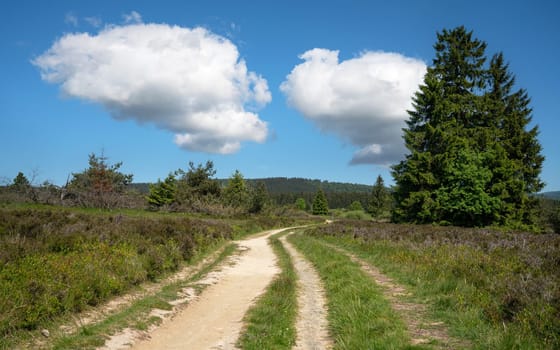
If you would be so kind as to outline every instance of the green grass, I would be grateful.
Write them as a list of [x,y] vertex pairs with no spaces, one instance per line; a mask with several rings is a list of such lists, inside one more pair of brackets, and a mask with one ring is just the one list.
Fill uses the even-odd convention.
[[[77,331],[72,334],[66,335],[59,330],[59,326],[71,323],[72,319],[71,315],[57,318],[44,326],[51,330],[51,334],[48,347],[54,349],[92,349],[103,345],[106,340],[106,336],[128,327],[141,330],[145,330],[153,324],[158,324],[162,320],[158,317],[150,316],[150,311],[154,309],[171,310],[172,306],[168,302],[178,299],[178,294],[183,288],[192,286],[199,292],[204,289],[204,285],[198,285],[197,281],[201,279],[209,272],[217,267],[229,256],[237,252],[237,246],[232,243],[226,245],[216,259],[206,264],[195,274],[187,280],[179,281],[166,285],[158,292],[135,301],[128,307],[107,317],[99,322],[85,326],[80,326]],[[19,330],[0,340],[0,349],[10,349],[22,347],[32,347],[30,340],[43,337],[37,331]]]
[[0,210],[0,346],[15,333],[22,331],[31,331],[47,327],[55,318],[78,312],[104,302],[109,298],[125,293],[146,280],[155,281],[176,270],[185,262],[190,262],[230,240],[272,227],[293,225],[294,221],[289,218],[262,216],[239,218],[204,218],[175,213],[156,213],[139,210],[109,210],[73,208],[28,204],[1,205]]
[[348,221],[312,229],[307,232],[319,239],[345,248],[371,264],[377,266],[387,275],[406,287],[415,297],[417,301],[427,304],[430,318],[444,321],[448,325],[451,336],[469,341],[474,349],[557,349],[560,344],[560,270],[557,265],[560,258],[560,237],[553,235],[541,235],[500,232],[483,229],[468,229],[405,225],[375,224]]
[[288,240],[296,246],[312,263],[318,271],[324,284],[328,301],[328,319],[330,327],[330,333],[334,341],[334,349],[424,349],[425,347],[408,345],[410,340],[405,325],[392,309],[388,301],[384,298],[380,287],[372,283],[371,279],[362,272],[359,266],[354,263],[346,256],[322,244],[320,240],[306,235],[291,235]]
[[[401,263],[407,252],[385,243],[370,244],[366,247],[344,242],[343,246],[373,265],[382,266],[387,274],[406,286],[422,301],[428,304],[431,316],[443,320],[450,325],[451,334],[457,337],[471,340],[475,349],[540,349],[541,345],[532,344],[531,340],[520,337],[514,333],[507,331],[507,326],[499,328],[491,327],[485,319],[483,310],[480,309],[480,304],[489,303],[491,298],[488,291],[479,290],[463,278],[458,278],[451,273],[429,279],[424,273],[417,273],[428,266],[420,266],[423,262],[419,259],[409,256],[406,260],[410,259],[406,264],[420,264],[416,266],[403,266],[402,264],[388,263],[383,256],[390,252],[400,257]],[[466,260],[476,259],[482,263],[484,259],[471,256],[459,260],[466,264]],[[329,238],[328,241],[341,246],[340,239]],[[441,265],[446,263],[440,260]],[[472,270],[473,274],[477,272]]]
[[269,242],[278,258],[278,263],[281,271],[257,302],[248,312],[245,317],[246,327],[238,342],[238,346],[244,349],[291,349],[295,342],[295,320],[297,312],[296,288],[297,278],[291,258],[278,238],[285,233],[280,233],[269,238]]
[[68,314],[82,311],[91,306],[97,305],[116,295],[122,294],[148,279],[154,281],[178,269],[181,264],[207,252],[231,238],[234,230],[225,222],[175,217],[136,217],[86,214],[58,208],[40,209],[9,209],[1,208],[0,216],[0,342],[11,334],[20,330],[32,330],[44,327],[54,318]]
[[[180,281],[166,285],[155,295],[146,297],[136,301],[129,307],[122,311],[113,315],[98,323],[87,327],[88,331],[85,334],[82,330],[76,334],[68,336],[64,336],[54,342],[54,349],[60,350],[82,348],[88,348],[103,345],[107,334],[112,334],[127,327],[131,327],[140,330],[145,330],[151,325],[161,322],[160,317],[149,316],[150,311],[154,309],[171,310],[172,306],[168,303],[178,298],[178,293],[183,289],[194,284],[219,265],[229,256],[236,252],[237,248],[236,244],[228,244],[216,259],[205,266],[188,280]],[[196,285],[199,293],[204,289],[204,286]]]

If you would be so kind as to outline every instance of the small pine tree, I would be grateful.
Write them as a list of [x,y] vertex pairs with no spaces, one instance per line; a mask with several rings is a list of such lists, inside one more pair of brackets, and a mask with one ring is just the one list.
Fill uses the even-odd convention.
[[93,153],[89,155],[89,167],[80,173],[73,173],[71,182],[67,185],[68,191],[78,200],[79,204],[89,207],[90,206],[106,208],[115,207],[120,200],[119,196],[125,192],[127,186],[132,182],[133,174],[122,174],[119,170],[123,163],[121,162],[111,165],[108,162],[108,158],[103,155],[97,156]]
[[194,162],[189,162],[189,170],[185,171],[179,168],[175,173],[177,177],[177,184],[176,201],[179,206],[185,206],[197,210],[207,210],[202,208],[209,202],[215,201],[221,196],[221,188],[219,182],[214,178],[216,171],[212,161],[207,161],[205,165],[199,164],[195,167]]
[[314,199],[312,209],[312,213],[315,215],[328,215],[329,211],[328,203],[325,194],[322,189],[319,189]]
[[388,198],[388,193],[385,187],[383,178],[379,174],[373,187],[368,208],[368,212],[374,216],[380,215],[387,204]]
[[14,179],[13,182],[10,186],[10,189],[23,194],[27,192],[31,187],[31,185],[29,181],[25,175],[21,172],[20,171]]
[[238,169],[230,178],[227,185],[222,193],[224,198],[225,204],[234,207],[238,208],[242,207],[246,207],[249,201],[249,193],[243,176]]
[[163,182],[159,180],[156,184],[150,184],[150,193],[146,198],[150,206],[157,207],[157,208],[170,205],[175,202],[176,191],[177,187],[176,180],[174,174],[169,174]]
[[266,207],[269,202],[269,195],[264,182],[261,181],[257,183],[256,188],[252,191],[251,200],[251,205],[249,209],[249,213],[259,213],[263,211]]

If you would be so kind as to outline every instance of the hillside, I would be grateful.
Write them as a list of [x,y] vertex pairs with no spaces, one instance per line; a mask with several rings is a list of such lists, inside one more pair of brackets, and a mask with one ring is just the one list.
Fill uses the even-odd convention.
[[[255,184],[258,182],[264,182],[270,194],[285,193],[316,193],[320,187],[326,192],[333,193],[367,193],[371,192],[371,186],[360,184],[323,181],[315,179],[295,178],[275,177],[273,178],[251,179],[245,180],[250,184]],[[220,180],[227,183],[227,179],[225,180]]]
[[[368,198],[373,186],[358,184],[325,181],[314,179],[274,177],[272,178],[250,179],[245,180],[250,187],[256,187],[257,182],[264,182],[271,199],[277,205],[289,205],[294,203],[297,198],[303,198],[310,206],[315,195],[320,188],[325,192],[329,205],[331,209],[348,207],[353,201],[358,201],[367,208]],[[149,192],[149,183],[136,183],[130,185],[130,188],[144,194]],[[228,179],[217,179],[223,188],[227,185]]]
[[[279,177],[271,177],[273,178],[247,179],[245,180],[250,185],[255,185],[259,182],[264,182],[269,193],[272,194],[307,193],[315,193],[320,188],[329,193],[370,193],[372,186],[360,184],[347,183],[323,181],[316,179],[293,178]],[[131,188],[143,193],[149,193],[149,183],[136,183],[130,185]],[[218,180],[222,186],[226,186],[228,179],[218,179]]]
[[560,200],[560,191],[549,191],[551,192],[547,192],[539,193],[538,196],[541,197],[554,200]]

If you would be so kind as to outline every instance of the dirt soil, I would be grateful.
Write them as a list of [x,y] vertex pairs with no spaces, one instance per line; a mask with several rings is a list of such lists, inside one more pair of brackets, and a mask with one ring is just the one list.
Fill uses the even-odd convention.
[[332,344],[328,332],[327,309],[325,292],[322,283],[318,274],[310,262],[308,262],[286,239],[284,235],[280,240],[288,252],[291,256],[298,278],[298,316],[296,324],[297,339],[294,349],[300,350],[313,350],[332,349]]
[[183,309],[173,317],[164,321],[161,326],[152,331],[145,338],[133,344],[132,349],[235,349],[235,344],[243,326],[242,319],[246,312],[253,303],[264,291],[273,278],[279,271],[276,262],[276,258],[267,241],[268,237],[283,230],[273,230],[257,237],[237,242],[240,247],[246,250],[243,254],[237,257],[235,263],[228,266],[215,273],[214,277],[217,281],[205,289],[201,295],[193,300]]

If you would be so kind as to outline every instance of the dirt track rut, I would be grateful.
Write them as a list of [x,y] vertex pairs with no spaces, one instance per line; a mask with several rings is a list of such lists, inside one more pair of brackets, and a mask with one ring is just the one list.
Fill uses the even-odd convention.
[[275,256],[267,241],[269,236],[282,230],[274,230],[260,236],[238,242],[239,246],[246,249],[245,253],[238,257],[234,265],[226,266],[219,272],[218,281],[209,287],[195,300],[170,320],[166,321],[149,335],[149,339],[134,344],[133,349],[234,349],[236,341],[243,326],[242,320],[245,313],[257,297],[262,294],[267,286],[278,272]]
[[296,325],[297,333],[296,345],[293,349],[300,350],[320,350],[332,348],[332,343],[329,338],[328,329],[326,299],[325,294],[320,277],[310,262],[308,262],[286,239],[284,235],[280,240],[292,258],[295,270],[298,276],[298,317]]

